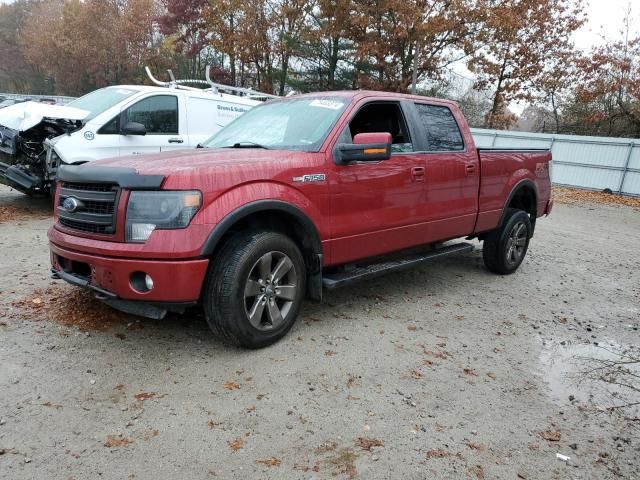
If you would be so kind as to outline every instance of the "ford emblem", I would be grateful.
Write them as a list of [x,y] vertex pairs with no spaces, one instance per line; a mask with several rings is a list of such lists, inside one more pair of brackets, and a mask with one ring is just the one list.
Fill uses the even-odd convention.
[[64,210],[70,213],[74,212],[78,209],[80,205],[77,199],[73,197],[69,197],[64,199],[61,206]]

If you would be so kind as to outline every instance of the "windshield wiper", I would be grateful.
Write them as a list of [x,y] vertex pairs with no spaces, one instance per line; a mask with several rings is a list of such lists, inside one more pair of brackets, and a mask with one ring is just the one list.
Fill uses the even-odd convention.
[[248,141],[243,141],[241,142],[237,142],[232,145],[223,147],[221,148],[254,148],[269,149],[269,148],[263,145],[254,142]]

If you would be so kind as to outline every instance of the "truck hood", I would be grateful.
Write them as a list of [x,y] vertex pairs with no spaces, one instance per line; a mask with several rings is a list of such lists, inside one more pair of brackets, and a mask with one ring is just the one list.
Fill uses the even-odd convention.
[[204,172],[212,170],[225,170],[231,167],[240,169],[260,163],[270,165],[264,170],[271,170],[270,166],[282,166],[303,156],[308,156],[313,154],[297,151],[242,148],[237,149],[229,148],[210,149],[204,148],[186,150],[170,151],[156,154],[128,156],[91,162],[91,165],[133,168],[140,174],[172,176],[183,173],[187,174],[193,171]]
[[52,105],[30,101],[9,106],[0,110],[0,125],[21,132],[28,130],[41,122],[44,118],[59,119],[63,119],[72,121],[83,120],[88,116],[90,112],[66,106]]

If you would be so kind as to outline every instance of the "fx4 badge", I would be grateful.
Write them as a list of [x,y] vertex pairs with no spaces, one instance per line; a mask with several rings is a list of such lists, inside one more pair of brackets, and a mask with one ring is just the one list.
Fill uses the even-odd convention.
[[325,178],[325,174],[308,174],[303,176],[295,177],[293,178],[293,182],[324,182],[326,177]]

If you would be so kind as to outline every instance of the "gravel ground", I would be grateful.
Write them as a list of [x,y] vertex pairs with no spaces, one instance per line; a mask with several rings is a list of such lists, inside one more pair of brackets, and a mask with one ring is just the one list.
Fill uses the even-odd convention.
[[[601,353],[637,346],[640,321],[640,213],[631,207],[588,204],[558,205],[550,218],[541,219],[526,260],[516,274],[502,278],[484,270],[480,250],[330,294],[323,304],[306,303],[296,326],[282,342],[260,351],[243,351],[219,344],[198,315],[154,321],[107,315],[102,329],[91,328],[91,320],[74,327],[73,305],[69,305],[69,321],[63,322],[69,288],[48,278],[47,203],[29,200],[0,186],[0,206],[13,213],[0,226],[0,475],[3,479],[316,478],[497,478],[501,479],[640,478],[640,422],[623,418],[638,414],[631,409],[609,413],[602,408],[640,397],[608,396],[606,384],[582,378],[583,357],[602,358]],[[103,312],[89,300],[85,316]],[[56,299],[56,316],[44,307]]]

